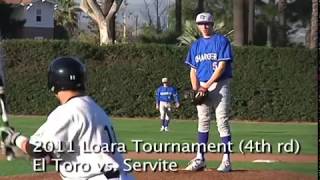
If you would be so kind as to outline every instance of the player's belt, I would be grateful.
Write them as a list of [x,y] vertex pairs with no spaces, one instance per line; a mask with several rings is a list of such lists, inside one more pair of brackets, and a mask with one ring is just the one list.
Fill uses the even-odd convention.
[[116,171],[110,171],[104,172],[104,176],[105,175],[107,179],[115,178],[119,178],[120,174],[120,171],[118,170]]

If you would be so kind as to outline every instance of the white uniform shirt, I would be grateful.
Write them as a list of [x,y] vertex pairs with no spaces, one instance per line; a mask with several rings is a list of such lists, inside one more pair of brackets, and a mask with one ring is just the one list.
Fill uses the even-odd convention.
[[[55,143],[54,148],[54,155],[58,158],[63,160],[59,164],[59,170],[63,179],[86,179],[101,174],[101,169],[104,165],[106,171],[112,168],[119,169],[122,175],[124,174],[123,170],[124,168],[122,155],[118,152],[114,152],[106,153],[106,147],[109,146],[108,151],[117,150],[111,148],[111,143],[116,143],[116,139],[113,130],[111,121],[102,108],[98,105],[88,96],[82,96],[80,97],[74,97],[64,104],[59,106],[48,116],[47,120],[30,139],[30,143],[39,145],[40,141],[42,148],[51,150],[53,141]],[[67,164],[72,164],[73,170],[70,170],[71,166]],[[63,148],[64,152],[60,151]],[[90,171],[87,170],[90,166]],[[103,149],[98,147],[105,147]]]

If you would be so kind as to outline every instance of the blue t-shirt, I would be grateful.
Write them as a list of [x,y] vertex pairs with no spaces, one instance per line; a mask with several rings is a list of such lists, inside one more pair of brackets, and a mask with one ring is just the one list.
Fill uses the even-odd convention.
[[161,86],[157,89],[156,96],[156,101],[158,105],[161,102],[159,101],[167,102],[171,102],[169,103],[176,101],[174,102],[179,103],[179,100],[178,93],[175,87],[169,86],[164,87],[163,85]]
[[226,67],[224,71],[219,80],[233,77],[232,76],[232,70],[231,63],[233,60],[231,45],[228,39],[224,36],[220,34],[216,33],[209,38],[200,38],[194,42],[189,50],[188,54],[186,58],[185,63],[191,67],[196,69],[197,73],[197,77],[199,81],[203,82],[207,82],[211,77],[218,65],[220,61],[227,61]]

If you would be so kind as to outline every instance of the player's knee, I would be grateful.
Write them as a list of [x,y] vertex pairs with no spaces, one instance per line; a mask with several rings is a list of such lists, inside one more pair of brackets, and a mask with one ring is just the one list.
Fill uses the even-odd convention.
[[161,114],[160,117],[160,119],[165,119],[166,117],[166,116]]
[[230,117],[229,118],[229,113],[227,112],[219,112],[221,113],[216,113],[216,118],[217,124],[223,124],[221,125],[225,124],[228,124]]
[[230,126],[228,120],[223,120],[225,121],[217,121],[218,133],[219,131],[220,137],[222,137],[231,135],[231,133]]
[[222,118],[217,118],[217,124],[218,128],[229,128],[229,118],[228,117],[224,117]]
[[202,112],[198,111],[198,118],[200,122],[200,120],[205,121],[209,121],[210,119],[210,113],[206,111],[204,112]]

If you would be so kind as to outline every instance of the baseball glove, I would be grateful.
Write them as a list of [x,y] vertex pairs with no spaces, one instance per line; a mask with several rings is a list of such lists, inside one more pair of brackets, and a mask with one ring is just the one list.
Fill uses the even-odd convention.
[[[192,104],[196,105],[200,105],[204,103],[208,96],[208,91],[193,91],[193,95],[191,96],[192,98],[191,100]],[[204,95],[201,95],[202,94]]]

